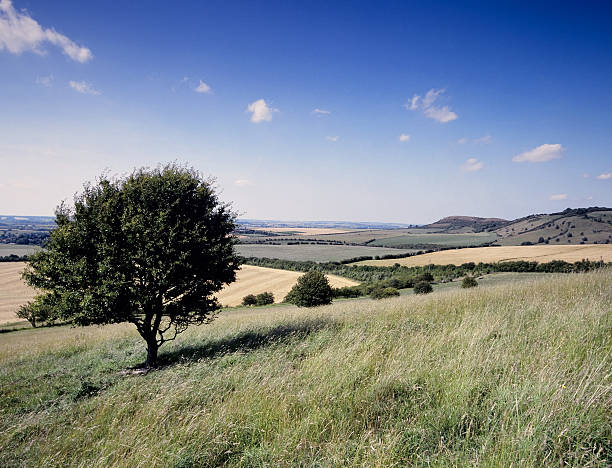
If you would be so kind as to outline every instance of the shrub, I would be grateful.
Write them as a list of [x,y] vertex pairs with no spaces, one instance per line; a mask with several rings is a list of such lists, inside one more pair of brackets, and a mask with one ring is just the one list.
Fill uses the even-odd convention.
[[429,282],[425,281],[421,281],[417,283],[416,283],[414,287],[414,293],[417,294],[427,294],[432,292],[433,291],[433,287],[432,286]]
[[252,306],[257,304],[257,299],[255,295],[251,294],[248,295],[243,297],[242,304],[244,306]]
[[274,297],[273,293],[269,292],[264,292],[262,293],[257,295],[256,298],[256,305],[259,306],[273,304],[274,302]]
[[333,295],[332,289],[327,279],[323,273],[315,270],[311,270],[299,278],[296,284],[289,293],[285,299],[285,301],[292,303],[300,307],[312,307],[331,303]]
[[474,277],[470,276],[465,276],[462,282],[461,288],[470,288],[478,286],[478,283]]
[[374,299],[380,299],[398,296],[400,296],[400,295],[399,291],[395,288],[391,287],[386,287],[388,288],[379,288],[375,289],[370,293],[370,297]]
[[[417,275],[414,280],[415,283],[424,282],[430,282],[434,280],[434,278],[432,274],[428,272]],[[465,264],[461,266],[470,265],[472,269],[475,265],[472,263],[468,264]]]

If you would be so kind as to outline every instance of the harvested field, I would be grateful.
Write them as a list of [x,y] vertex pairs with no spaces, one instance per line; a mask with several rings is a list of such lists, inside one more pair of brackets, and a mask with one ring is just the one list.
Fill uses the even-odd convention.
[[390,248],[362,246],[305,244],[292,245],[255,244],[240,244],[236,246],[237,253],[244,257],[273,258],[286,260],[324,262],[335,261],[341,261],[363,256],[374,256],[394,255],[415,252],[415,250]]
[[549,245],[541,246],[512,246],[471,248],[442,251],[400,259],[380,260],[372,260],[354,263],[360,265],[385,266],[391,266],[397,263],[404,266],[420,266],[432,264],[444,265],[449,264],[458,265],[469,262],[480,263],[478,262],[488,263],[523,260],[527,261],[548,262],[554,260],[561,260],[569,262],[574,262],[586,259],[596,261],[602,259],[606,262],[612,262],[612,245],[561,245],[557,246]]
[[33,298],[35,294],[34,290],[25,285],[20,276],[24,268],[24,262],[0,262],[0,323],[6,323],[18,320],[15,314],[20,306]]

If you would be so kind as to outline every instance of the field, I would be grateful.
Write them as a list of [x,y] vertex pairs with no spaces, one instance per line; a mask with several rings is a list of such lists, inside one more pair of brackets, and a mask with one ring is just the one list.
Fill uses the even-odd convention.
[[41,249],[41,247],[34,245],[28,245],[6,244],[0,244],[0,257],[4,256],[15,255],[20,256],[29,255],[35,253]]
[[475,246],[496,241],[498,238],[497,234],[489,232],[481,233],[449,234],[439,233],[407,234],[400,236],[389,237],[377,240],[368,244],[372,246],[398,247],[414,245],[432,244],[451,247],[456,246]]
[[22,281],[20,276],[25,264],[21,262],[0,262],[0,324],[17,320],[15,314],[20,305],[24,304],[34,297],[35,291],[27,287]]
[[[237,273],[237,281],[225,287],[219,294],[218,299],[222,305],[235,306],[241,304],[242,298],[248,294],[257,294],[268,291],[273,293],[276,301],[280,303],[303,273],[248,265],[243,265]],[[328,280],[333,287],[340,287],[357,285],[358,283],[349,279],[331,275],[327,275]]]
[[605,262],[612,262],[612,245],[584,245],[566,246],[543,245],[539,246],[521,246],[485,247],[447,250],[400,259],[378,260],[371,260],[355,263],[359,265],[390,266],[396,263],[405,266],[422,266],[432,264],[444,265],[449,264],[459,265],[469,262],[480,263],[478,262],[489,263],[520,260],[543,262],[548,262],[554,260],[563,260],[569,262],[574,262],[586,259],[597,261],[601,259]]
[[319,228],[297,227],[250,227],[250,229],[257,231],[269,232],[277,234],[288,235],[307,236],[309,237],[314,236],[336,234],[348,234],[354,231],[353,230],[332,228]]
[[133,326],[29,329],[0,335],[0,466],[90,467],[127,466],[167,467],[258,466],[522,466],[609,466],[612,456],[612,379],[610,328],[612,305],[612,271],[607,270],[579,275],[561,275],[509,286],[443,291],[422,297],[412,295],[381,301],[345,301],[308,311],[289,306],[224,311],[213,324],[192,328],[161,349],[162,368],[142,375],[129,370],[143,361],[144,347]]
[[399,254],[412,252],[413,250],[376,247],[343,245],[314,245],[310,244],[292,245],[247,244],[238,244],[236,247],[238,254],[244,257],[273,258],[288,260],[321,262],[338,261],[346,260],[362,256],[381,256],[391,254],[395,255]]

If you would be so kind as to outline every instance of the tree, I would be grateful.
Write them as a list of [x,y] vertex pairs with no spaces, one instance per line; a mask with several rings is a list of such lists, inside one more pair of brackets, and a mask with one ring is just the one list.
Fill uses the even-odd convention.
[[26,304],[21,306],[16,313],[17,317],[25,319],[29,321],[33,328],[35,328],[42,322],[52,322],[54,314],[52,307],[48,302],[44,300],[44,296],[39,296],[35,298],[35,300],[31,301]]
[[332,289],[327,279],[323,273],[315,270],[311,270],[299,278],[296,284],[288,294],[285,300],[300,307],[312,307],[331,303],[333,295]]
[[269,292],[264,292],[262,293],[257,295],[256,298],[256,305],[259,306],[273,304],[274,302],[274,297],[273,293]]
[[478,282],[476,280],[473,276],[467,276],[463,278],[461,287],[464,288],[470,288],[478,286]]
[[256,296],[252,294],[247,294],[249,295],[244,296],[242,301],[242,305],[245,306],[253,306],[257,304],[257,300]]
[[430,283],[425,281],[421,281],[421,282],[416,283],[414,287],[414,293],[417,294],[427,294],[432,292],[433,288]]
[[45,291],[40,300],[53,307],[55,317],[80,325],[129,322],[134,324],[147,346],[146,367],[156,366],[159,346],[173,339],[191,324],[200,324],[210,322],[220,306],[214,295],[226,284],[234,281],[239,260],[234,251],[234,214],[228,205],[219,201],[211,179],[204,179],[195,170],[171,164],[157,169],[140,169],[123,178],[111,179],[103,175],[96,184],[86,184],[82,193],[75,196],[73,209],[62,203],[56,210],[56,227],[51,233],[46,249],[31,257],[23,278],[32,286]]
[[384,288],[379,288],[375,289],[370,293],[370,297],[374,299],[380,299],[398,296],[400,296],[400,293],[396,288],[392,287],[388,287]]

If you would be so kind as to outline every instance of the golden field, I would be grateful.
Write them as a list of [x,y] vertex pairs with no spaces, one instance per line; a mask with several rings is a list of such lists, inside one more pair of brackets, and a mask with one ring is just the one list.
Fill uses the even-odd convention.
[[612,245],[539,245],[535,246],[514,246],[492,247],[469,248],[440,251],[401,259],[371,260],[354,263],[358,265],[383,266],[391,266],[397,263],[403,266],[422,266],[431,264],[444,265],[450,264],[459,265],[469,262],[480,263],[491,263],[509,261],[535,261],[541,263],[556,260],[562,260],[568,262],[575,262],[585,259],[596,261],[602,259],[606,262],[612,262]]
[[[227,286],[219,293],[218,298],[222,305],[233,306],[239,305],[246,294],[257,294],[267,291],[272,292],[277,302],[282,300],[303,273],[247,265],[243,265],[237,273],[237,281]],[[0,323],[6,323],[18,320],[15,314],[20,306],[33,298],[35,294],[34,290],[26,285],[22,280],[20,275],[26,265],[22,262],[6,262],[0,264]],[[359,284],[352,280],[328,274],[328,279],[333,287],[353,286]]]

